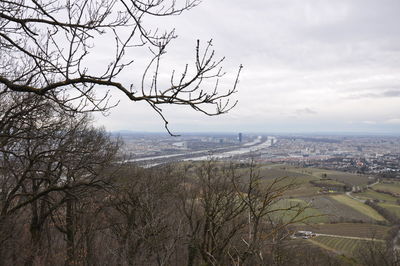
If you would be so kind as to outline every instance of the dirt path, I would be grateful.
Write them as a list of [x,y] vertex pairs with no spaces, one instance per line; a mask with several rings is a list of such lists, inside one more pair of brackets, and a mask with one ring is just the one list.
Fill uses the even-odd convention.
[[366,186],[368,187],[366,188],[371,188],[371,187],[380,183],[380,182],[379,178],[376,182]]
[[353,199],[362,203],[365,203],[366,201],[367,200],[362,200],[356,197],[352,196],[351,192],[346,192],[345,194],[349,197]]
[[[349,191],[349,192],[344,193],[351,198],[358,201],[362,203],[365,203],[366,201],[367,200],[363,200],[353,196],[351,193],[353,192]],[[376,182],[366,186],[368,187],[366,188],[371,188],[371,187],[380,183],[380,182],[379,178]]]

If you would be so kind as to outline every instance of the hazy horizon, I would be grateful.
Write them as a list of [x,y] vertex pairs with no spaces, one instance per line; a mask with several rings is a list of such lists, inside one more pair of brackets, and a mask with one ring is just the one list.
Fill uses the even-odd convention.
[[[384,136],[393,137],[400,137],[400,133],[380,132],[327,132],[329,131],[321,132],[274,132],[270,132],[232,131],[183,131],[179,132],[173,132],[179,136],[202,135],[213,135],[211,134],[220,135],[236,135],[239,133],[246,135],[257,135],[290,136],[309,136],[324,137],[322,136],[330,137],[344,137],[348,136],[353,137],[361,137],[365,136],[378,137],[386,137]],[[109,132],[113,134],[137,134],[162,135],[171,136],[165,131],[145,131],[123,130],[114,130]]]

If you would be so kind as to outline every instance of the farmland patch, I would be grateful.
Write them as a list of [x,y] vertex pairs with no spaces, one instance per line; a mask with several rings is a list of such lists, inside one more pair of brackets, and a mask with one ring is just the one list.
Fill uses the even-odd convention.
[[[350,256],[354,256],[358,250],[368,243],[369,240],[365,240],[353,239],[337,237],[323,236],[318,236],[310,240],[313,242],[316,242],[322,244],[322,245],[327,247],[331,250],[335,250],[339,253],[344,254]],[[381,244],[384,245],[383,241],[379,243],[383,243]]]
[[317,196],[306,199],[312,202],[312,206],[328,216],[330,222],[360,222],[358,221],[369,223],[374,222],[374,219],[368,216],[353,208],[352,208],[345,204],[343,204],[326,195],[327,196]]
[[298,231],[300,230],[311,231],[315,233],[335,235],[343,236],[358,237],[365,238],[384,239],[389,231],[390,227],[372,224],[362,223],[336,223],[332,224],[325,224],[303,225],[294,226],[294,230]]
[[383,217],[376,211],[370,207],[364,204],[345,195],[332,195],[331,198],[358,211],[366,215],[375,220],[380,221],[385,221],[384,217]]

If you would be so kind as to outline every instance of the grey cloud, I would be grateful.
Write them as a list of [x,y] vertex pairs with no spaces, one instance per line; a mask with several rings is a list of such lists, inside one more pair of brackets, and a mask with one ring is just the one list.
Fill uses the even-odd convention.
[[317,112],[309,108],[301,108],[303,109],[298,109],[294,112],[298,115],[313,115],[317,114]]
[[348,99],[354,99],[373,98],[393,98],[400,97],[400,89],[398,90],[387,90],[380,93],[368,93],[354,94],[343,98]]
[[382,96],[380,97],[400,97],[400,90],[392,90],[390,91],[386,91],[380,95]]
[[[320,128],[323,123],[328,127],[343,125],[343,113],[360,125],[365,121],[384,121],[397,110],[396,103],[400,93],[400,77],[398,73],[400,66],[400,0],[394,0],[251,0],[204,0],[199,6],[178,16],[165,19],[157,18],[155,25],[167,28],[175,28],[179,37],[171,43],[166,56],[171,56],[171,62],[165,65],[179,69],[192,61],[196,39],[204,41],[213,38],[216,56],[226,56],[224,63],[224,70],[234,74],[239,64],[244,64],[238,95],[239,104],[232,112],[235,116],[234,120],[244,124],[248,122],[248,117],[254,117],[254,125],[248,126],[248,130],[260,129],[276,118],[276,131],[288,124],[298,123],[293,128],[301,128],[305,120],[310,120],[309,128]],[[119,127],[162,128],[162,123],[149,111],[145,112],[129,103],[120,107],[122,113],[142,112],[142,119],[119,117],[117,110],[111,113],[109,124],[111,128]],[[172,125],[181,123],[183,128],[194,115],[187,112],[182,112],[183,108],[175,108],[168,116]],[[349,111],[363,104],[349,99],[370,99],[371,108],[360,108],[356,115]],[[223,130],[229,122],[226,116],[220,116],[214,121],[224,121]],[[197,121],[206,129],[209,124],[203,117]],[[294,119],[287,119],[289,112]],[[286,106],[292,106],[292,110],[287,110]],[[182,129],[190,132],[190,124],[187,129]],[[181,117],[175,113],[182,113]]]
[[328,17],[324,19],[333,21],[332,23],[324,23],[323,17],[320,22],[309,29],[321,38],[332,41],[355,40],[361,40],[381,38],[399,39],[400,28],[398,26],[399,18],[398,13],[400,9],[400,2],[396,0],[355,0],[351,1],[345,0],[339,0],[335,1],[309,1],[315,9],[315,16],[324,15],[320,13],[324,11]]

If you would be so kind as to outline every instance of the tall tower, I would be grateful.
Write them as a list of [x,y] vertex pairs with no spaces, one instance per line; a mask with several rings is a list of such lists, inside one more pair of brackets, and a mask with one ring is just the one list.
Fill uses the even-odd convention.
[[238,139],[241,144],[242,141],[242,133],[239,133],[238,135]]

